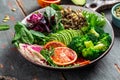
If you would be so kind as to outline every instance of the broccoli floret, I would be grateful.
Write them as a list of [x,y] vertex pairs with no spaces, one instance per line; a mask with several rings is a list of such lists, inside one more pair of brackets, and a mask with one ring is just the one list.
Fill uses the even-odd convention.
[[100,37],[100,39],[95,46],[94,44],[93,46],[92,41],[84,42],[84,43],[86,46],[87,47],[83,49],[82,52],[82,56],[87,59],[90,60],[92,60],[98,57],[105,51],[109,48],[111,42],[111,38],[108,33],[103,33]]
[[96,50],[99,50],[101,53],[105,51],[108,47],[104,44],[102,43],[98,43],[98,44],[94,46],[95,51]]
[[89,29],[91,28],[87,26],[84,26],[79,29],[83,32],[81,33],[85,34],[88,33]]
[[105,33],[103,28],[101,27],[95,27],[95,31],[101,35],[104,33]]
[[86,48],[82,50],[82,55],[85,59],[92,60],[96,58],[100,55],[99,52],[100,51],[93,48],[95,47],[88,47],[90,48]]
[[107,44],[110,45],[112,39],[111,38],[109,34],[107,33],[105,33],[101,35],[100,40],[100,41],[104,43],[106,40],[107,42]]
[[82,50],[85,48],[84,41],[88,41],[89,40],[88,36],[77,36],[79,37],[74,37],[68,46],[70,48],[74,50],[75,52],[76,50],[77,55],[80,56],[81,56]]
[[94,35],[97,37],[101,36],[100,35],[97,31],[96,33],[95,27],[91,27],[90,31],[89,29],[89,34],[93,34]]
[[86,34],[91,41],[92,39],[92,41],[95,45],[98,41],[100,39],[93,34],[87,33],[89,34]]
[[100,53],[99,49],[95,49],[94,46],[93,42],[91,40],[89,41],[84,41],[84,44],[86,48],[85,47],[82,51],[82,56],[87,59],[90,60],[92,60],[98,57],[99,55],[99,51]]
[[108,50],[108,48],[110,45],[112,40],[109,34],[107,33],[105,33],[101,35],[100,39],[97,43],[97,45],[103,45],[103,47],[102,51],[105,51],[107,48]]
[[89,41],[84,41],[84,44],[86,48],[93,47],[94,45],[92,41],[91,40]]

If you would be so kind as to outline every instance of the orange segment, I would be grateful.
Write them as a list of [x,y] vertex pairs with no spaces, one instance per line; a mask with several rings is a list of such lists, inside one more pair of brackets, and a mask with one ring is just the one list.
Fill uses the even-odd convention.
[[54,53],[51,57],[51,58],[55,64],[62,66],[65,65],[71,64],[75,62],[77,58],[77,56],[76,52],[71,49],[67,47],[57,47],[56,49],[55,47]]
[[48,6],[53,3],[55,4],[59,4],[61,0],[38,0],[38,4],[42,7],[44,7]]
[[54,48],[59,47],[66,47],[66,45],[61,42],[55,41],[51,41],[47,43],[44,47],[46,49]]
[[76,64],[80,64],[78,65],[83,66],[89,64],[90,64],[90,60],[86,60],[83,58],[79,58],[73,63]]

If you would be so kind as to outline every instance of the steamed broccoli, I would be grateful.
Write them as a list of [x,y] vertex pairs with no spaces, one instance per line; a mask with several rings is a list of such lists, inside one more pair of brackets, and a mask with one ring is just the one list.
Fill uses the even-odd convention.
[[88,37],[88,34],[81,36],[80,36],[73,38],[73,39],[68,46],[69,47],[75,51],[76,51],[76,52],[78,55],[79,58],[81,56],[85,58],[85,59],[92,60],[98,57],[105,51],[108,49],[111,42],[111,38],[108,33],[104,33],[101,35],[100,36],[95,43],[93,39],[90,38],[93,38],[89,35]]
[[74,37],[68,46],[69,47],[75,51],[76,51],[77,55],[80,56],[81,56],[82,50],[85,48],[84,41],[88,41],[89,40],[88,36],[77,36],[79,37]]
[[[101,50],[101,51],[105,51],[109,46],[110,45],[112,40],[109,34],[107,33],[103,33],[100,38],[100,39],[97,43],[96,48],[102,49]],[[100,46],[97,46],[98,45]],[[102,46],[104,47],[101,47]]]
[[89,33],[95,35],[93,36],[99,37],[100,36],[98,32],[96,32],[95,27],[91,27],[91,30],[90,28]]
[[92,60],[96,58],[100,55],[99,52],[100,51],[93,48],[95,47],[90,47],[88,48],[84,48],[82,51],[82,55],[85,59]]
[[79,37],[80,36],[73,38],[68,47],[69,47],[74,50],[75,50],[78,55],[78,57],[81,56],[85,58],[85,59],[92,60],[98,57],[105,51],[109,48],[111,42],[111,38],[109,34],[104,32],[104,27],[102,26],[104,26],[106,22],[104,18],[105,17],[98,17],[96,14],[87,12],[85,11],[83,11],[83,14],[87,21],[88,25],[89,26],[85,26],[81,28],[81,31],[83,35]]
[[87,42],[87,45],[85,42],[86,48],[85,47],[82,51],[82,56],[87,59],[92,60],[98,57],[105,51],[108,49],[111,42],[111,38],[108,33],[104,33],[104,34],[100,36],[100,40],[98,41],[96,45],[93,46],[92,41]]
[[103,33],[105,33],[103,29],[104,28],[98,27],[94,27],[90,26],[92,27],[88,26],[85,26],[81,28],[81,31],[83,35],[87,35],[89,39],[93,41],[94,43],[98,42],[99,39]]

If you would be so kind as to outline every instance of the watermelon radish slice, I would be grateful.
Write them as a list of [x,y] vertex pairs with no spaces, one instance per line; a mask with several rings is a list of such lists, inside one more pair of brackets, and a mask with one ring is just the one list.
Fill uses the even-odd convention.
[[20,43],[19,45],[19,49],[18,49],[22,54],[22,55],[28,59],[33,62],[38,62],[36,63],[45,64],[43,62],[45,59],[44,58],[40,53],[41,49],[42,51],[42,46],[36,45],[32,45],[24,44]]
[[36,61],[34,59],[35,55],[33,55],[31,51],[28,51],[27,47],[30,45],[26,44],[21,44],[20,42],[19,47],[20,47],[19,50],[22,54],[24,56],[28,59],[34,61]]
[[42,46],[36,45],[31,45],[27,47],[28,50],[32,52],[33,55],[35,55],[41,59],[45,59],[40,53],[41,49],[42,51]]

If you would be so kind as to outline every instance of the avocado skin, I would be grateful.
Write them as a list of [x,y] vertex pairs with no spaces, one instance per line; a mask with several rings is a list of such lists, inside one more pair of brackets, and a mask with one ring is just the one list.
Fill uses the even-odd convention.
[[87,0],[71,0],[74,4],[82,6],[85,5],[86,1]]

